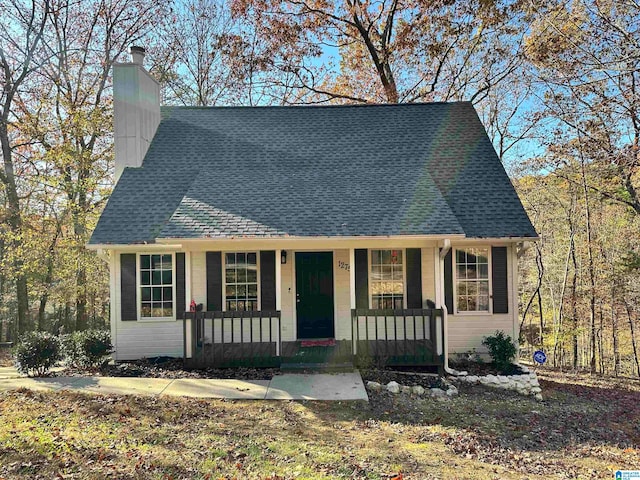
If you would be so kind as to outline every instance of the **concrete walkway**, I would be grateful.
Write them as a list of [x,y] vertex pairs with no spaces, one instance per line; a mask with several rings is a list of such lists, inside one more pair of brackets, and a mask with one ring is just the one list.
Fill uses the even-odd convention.
[[39,391],[68,391],[105,394],[120,394],[206,398],[254,400],[313,400],[330,401],[369,400],[359,372],[330,374],[288,374],[276,375],[270,380],[200,379],[173,379],[126,377],[70,377],[28,378],[21,376],[11,367],[0,367],[0,391],[13,390],[23,388]]

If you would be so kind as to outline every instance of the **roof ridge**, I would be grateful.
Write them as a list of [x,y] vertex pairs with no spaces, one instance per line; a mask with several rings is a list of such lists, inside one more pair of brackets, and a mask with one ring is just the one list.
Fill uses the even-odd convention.
[[377,107],[386,108],[394,108],[424,106],[449,105],[472,105],[471,101],[457,101],[451,102],[439,101],[437,102],[422,102],[400,103],[365,103],[343,104],[301,104],[279,105],[234,105],[194,106],[162,105],[161,109],[197,110],[248,109],[294,109],[311,108],[315,109],[326,108],[336,109],[345,108],[373,108]]

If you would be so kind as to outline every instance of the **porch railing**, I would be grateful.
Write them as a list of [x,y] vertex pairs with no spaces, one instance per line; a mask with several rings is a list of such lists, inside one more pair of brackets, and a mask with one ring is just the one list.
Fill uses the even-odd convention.
[[441,309],[351,309],[352,324],[353,354],[360,359],[369,357],[374,363],[382,365],[412,365],[439,366],[443,365],[442,346],[444,341],[442,323],[443,313]]
[[184,356],[185,364],[191,368],[242,366],[278,366],[282,348],[281,333],[281,311],[206,311],[204,312],[185,312],[183,319]]

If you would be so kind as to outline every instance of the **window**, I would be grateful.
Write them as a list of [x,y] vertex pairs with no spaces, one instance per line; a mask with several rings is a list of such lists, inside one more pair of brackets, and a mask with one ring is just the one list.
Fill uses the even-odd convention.
[[140,312],[140,318],[162,318],[173,317],[173,291],[174,287],[173,282],[173,254],[139,254],[139,265],[140,277],[139,282],[141,295]]
[[475,312],[480,311],[485,312],[489,312],[489,253],[488,248],[467,248],[467,249],[456,249],[456,284],[457,300],[456,304],[458,312]]
[[371,273],[370,277],[371,291],[371,301],[373,309],[402,309],[404,304],[404,284],[403,261],[403,250],[371,250]]
[[225,286],[226,310],[231,311],[243,311],[258,310],[257,253],[226,253],[225,258]]

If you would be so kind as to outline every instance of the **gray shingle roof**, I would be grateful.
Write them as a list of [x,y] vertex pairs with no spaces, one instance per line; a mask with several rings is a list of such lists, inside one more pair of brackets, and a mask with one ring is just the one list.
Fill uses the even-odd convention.
[[360,106],[163,108],[163,118],[141,168],[126,168],[115,188],[93,234],[89,244],[153,243],[157,238],[214,238],[238,236],[272,237],[289,236],[363,236],[464,234],[468,237],[533,237],[537,236],[470,102]]

